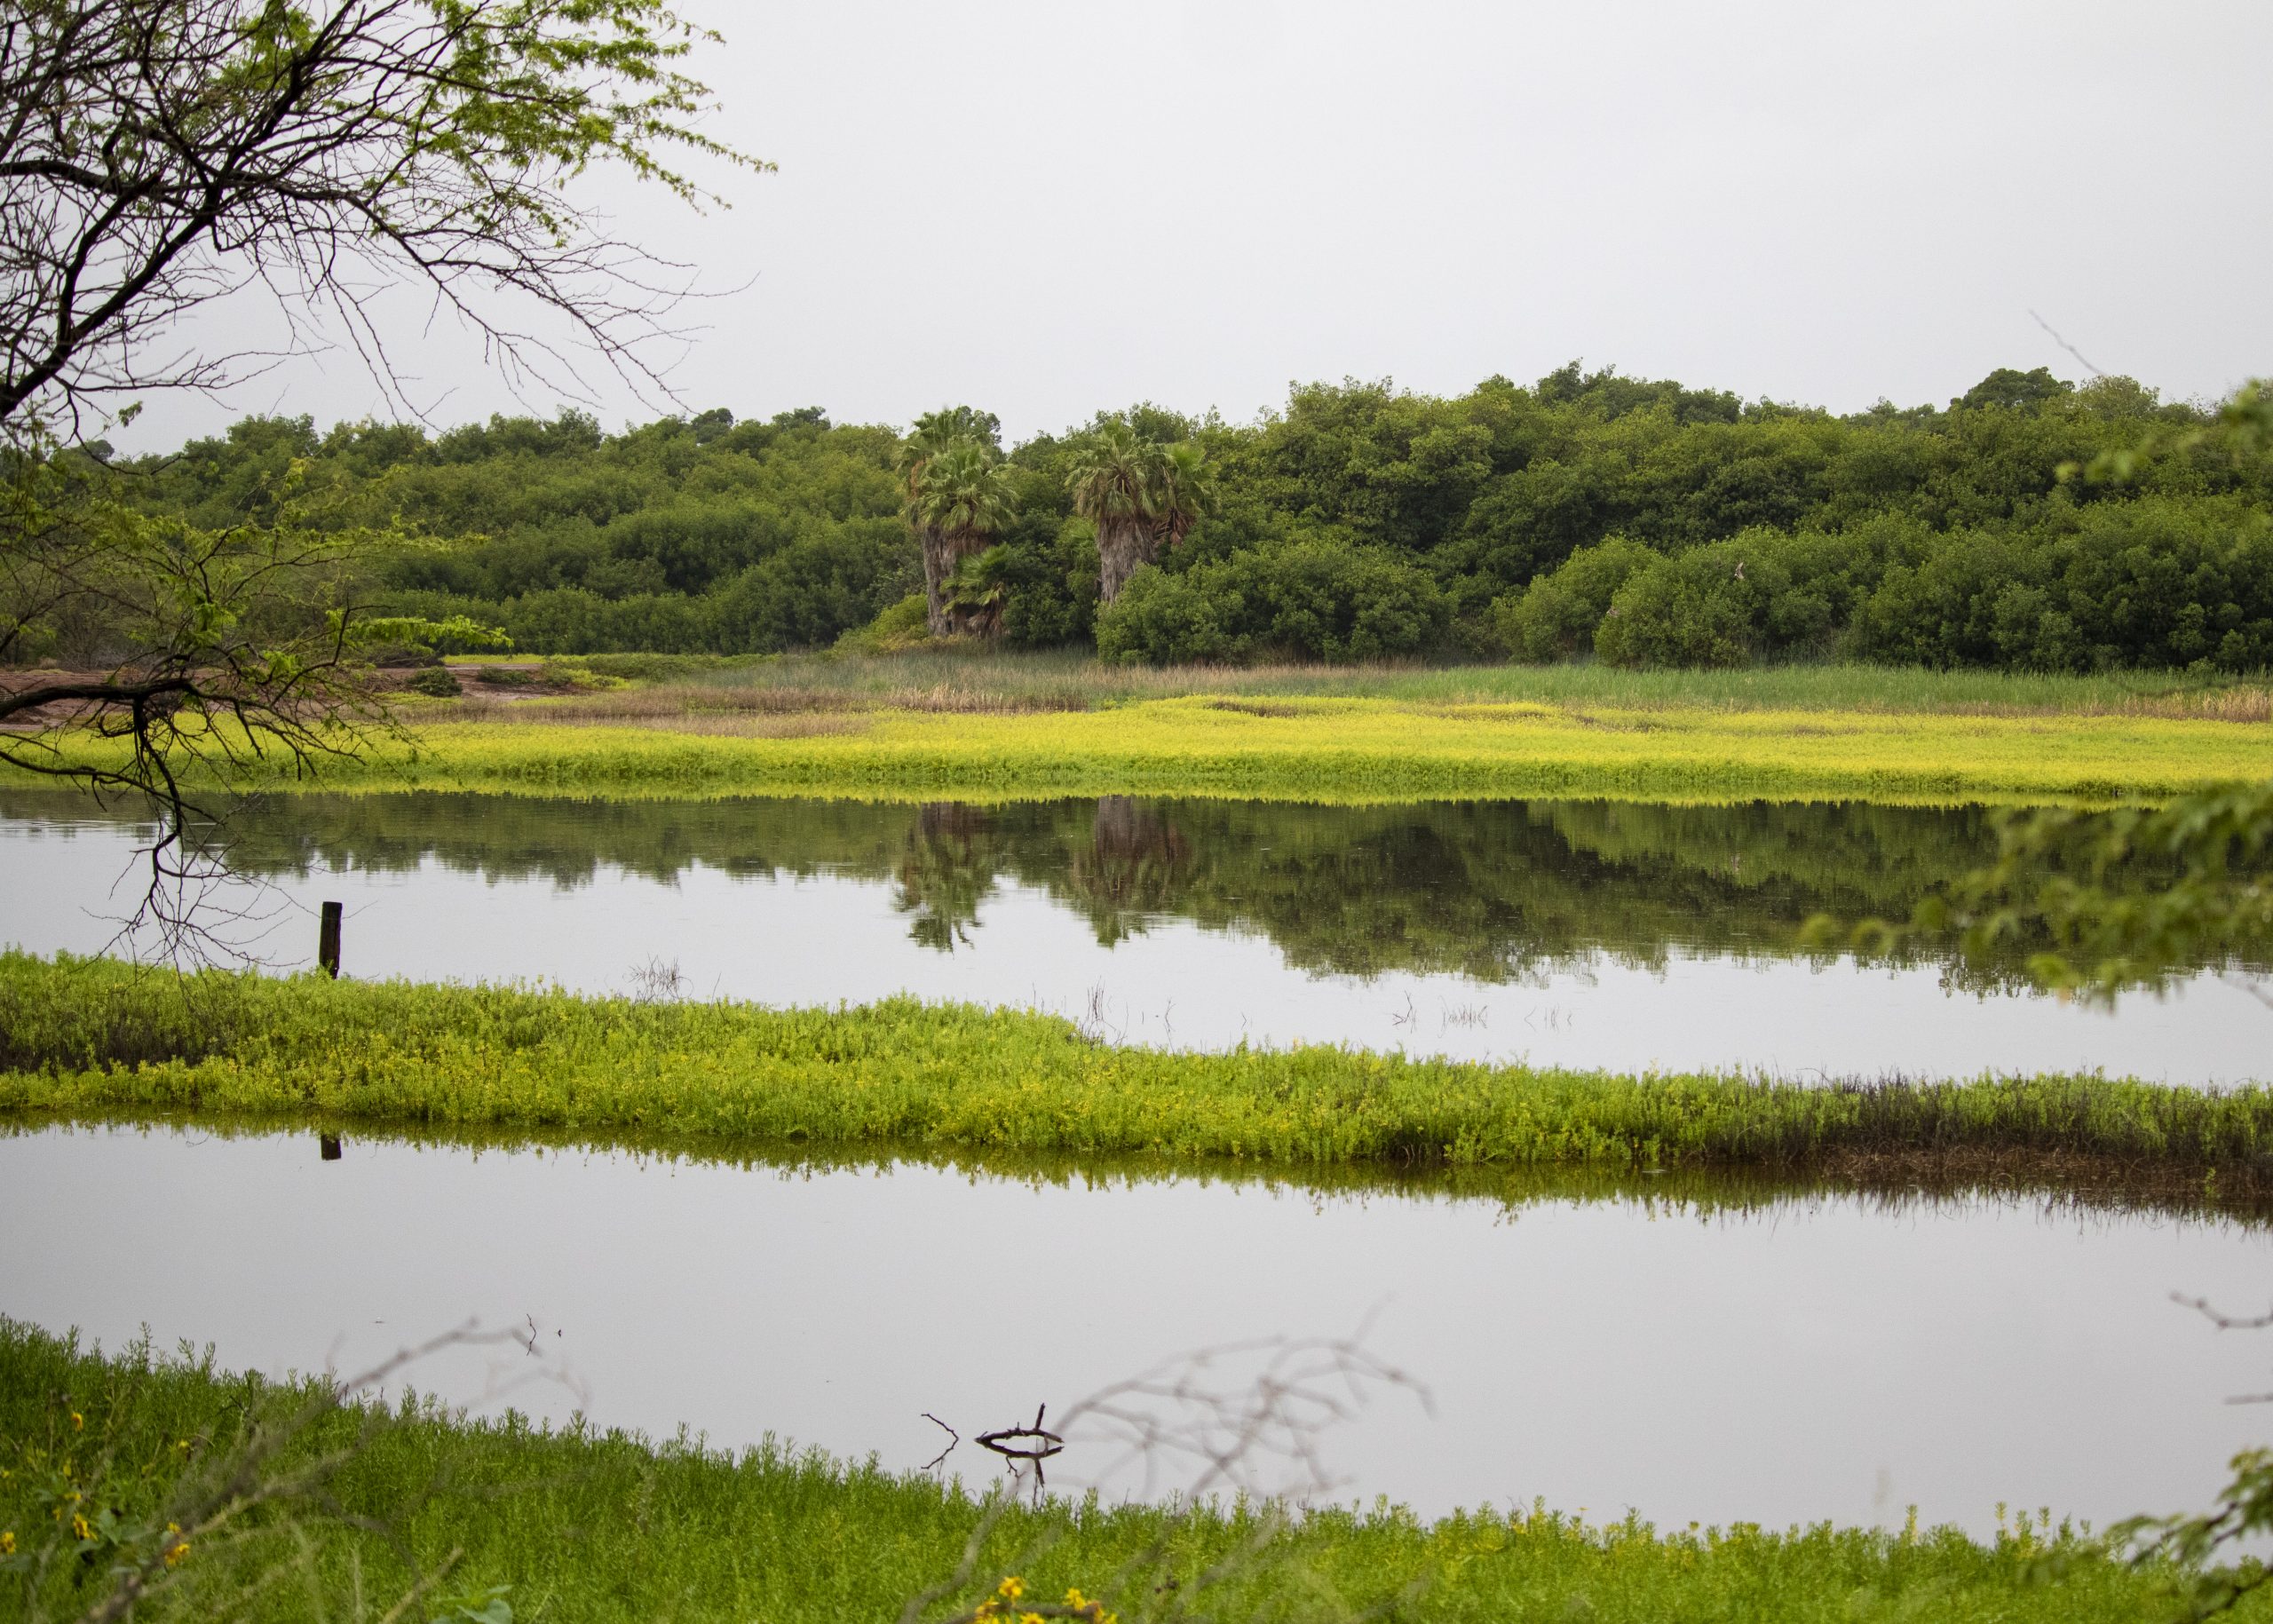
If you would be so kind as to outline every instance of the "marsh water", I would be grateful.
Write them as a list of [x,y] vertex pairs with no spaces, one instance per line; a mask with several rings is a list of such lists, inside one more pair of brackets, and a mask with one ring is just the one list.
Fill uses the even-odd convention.
[[[471,1316],[513,1336],[418,1368],[429,1390],[669,1434],[683,1424],[728,1447],[773,1436],[915,1470],[946,1444],[933,1414],[966,1441],[936,1470],[987,1482],[1000,1465],[969,1441],[1191,1350],[1276,1336],[1351,1336],[1428,1388],[1374,1385],[1355,1417],[1319,1439],[1342,1499],[1386,1495],[1423,1512],[1532,1501],[1608,1519],[1633,1508],[1659,1523],[1899,1523],[1913,1503],[1925,1521],[1992,1529],[1999,1501],[2098,1518],[2206,1504],[2233,1450],[2263,1438],[2265,1413],[2224,1400],[2268,1387],[2273,1335],[2221,1334],[2170,1293],[2261,1307],[2273,1238],[2265,1227],[2006,1198],[1645,1190],[1338,1188],[1124,1171],[713,1162],[606,1150],[498,1149],[349,1137],[337,1161],[322,1161],[316,1137],[107,1127],[35,1129],[0,1139],[0,1301],[8,1313],[117,1344],[138,1333],[211,1343],[225,1367],[348,1370]],[[1102,1434],[1075,1426],[1051,1483],[1138,1491]],[[1228,1355],[1209,1374],[1235,1386],[1246,1367]]]
[[[1799,933],[1811,915],[1897,918],[1993,855],[1996,834],[1986,811],[1829,804],[1676,806],[1592,801],[1353,807],[1117,798],[985,806],[813,801],[604,802],[423,794],[282,797],[246,809],[222,833],[242,883],[210,900],[207,916],[234,947],[282,967],[311,961],[320,900],[345,902],[349,975],[556,982],[579,990],[740,997],[782,1005],[863,1002],[899,994],[1057,1010],[1113,1041],[1189,1048],[1328,1042],[1414,1053],[1618,1069],[1754,1068],[1789,1076],[1943,1076],[2087,1069],[2202,1085],[2259,1078],[2273,1031],[2261,963],[2202,964],[2166,987],[2127,991],[2111,1008],[2064,1002],[2031,989],[2014,963],[1969,963],[1927,950],[1892,964],[1803,949]],[[44,952],[113,948],[139,893],[148,825],[130,808],[98,813],[82,800],[22,793],[0,798],[0,940]]]
[[[1424,1511],[1520,1501],[1679,1523],[1929,1520],[1992,1528],[2000,1502],[2098,1518],[2206,1504],[2234,1449],[2262,1438],[2264,1413],[2225,1400],[2273,1386],[2273,1335],[2221,1335],[2174,1292],[2247,1311],[2265,1301],[2273,1232],[2264,1223],[2007,1194],[1841,1193],[1699,1183],[1310,1185],[1152,1168],[706,1161],[620,1149],[426,1144],[351,1135],[335,1161],[307,1134],[19,1124],[0,1148],[0,1313],[118,1343],[137,1332],[212,1343],[224,1366],[346,1369],[475,1317],[508,1340],[444,1353],[413,1377],[448,1399],[747,1445],[770,1435],[906,1470],[926,1466],[953,1429],[965,1440],[936,1470],[981,1481],[1001,1465],[970,1440],[1190,1351],[1276,1337],[1358,1339],[1429,1390],[1374,1382],[1359,1414],[1320,1440],[1342,1497],[1386,1495]],[[2261,1077],[2273,1026],[2261,962],[2206,963],[2100,1009],[2031,992],[2018,965],[1923,952],[1890,964],[1808,950],[1801,929],[1812,915],[1897,917],[1994,852],[1987,812],[1833,804],[1683,807],[1590,802],[1343,807],[1113,799],[987,806],[798,801],[612,803],[424,795],[287,797],[247,807],[221,832],[234,875],[200,916],[225,944],[282,968],[308,963],[321,900],[345,903],[347,975],[555,982],[589,991],[817,1004],[907,994],[1058,1010],[1109,1040],[1188,1047],[1311,1042],[1587,1066],[1749,1067],[1794,1076],[1923,1076],[2079,1068],[2218,1085]],[[126,951],[152,827],[132,810],[21,792],[0,798],[0,943],[49,951]],[[1078,1432],[1050,1482],[1151,1493],[1178,1485],[1173,1460],[1149,1480]],[[1251,1347],[1209,1367],[1228,1391],[1266,1354]]]

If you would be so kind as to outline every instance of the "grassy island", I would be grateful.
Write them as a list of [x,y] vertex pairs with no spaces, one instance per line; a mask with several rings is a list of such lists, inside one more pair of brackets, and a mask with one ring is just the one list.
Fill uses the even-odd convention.
[[115,961],[0,955],[0,1113],[189,1113],[246,1118],[790,1143],[1238,1161],[1275,1166],[1818,1167],[1881,1156],[2058,1157],[2245,1192],[2264,1176],[2273,1137],[2273,1089],[2217,1092],[2088,1076],[1818,1084],[1715,1073],[1629,1075],[1420,1059],[1330,1047],[1183,1053],[1102,1044],[1057,1016],[898,1000],[836,1010],[587,998],[553,990],[139,970]]

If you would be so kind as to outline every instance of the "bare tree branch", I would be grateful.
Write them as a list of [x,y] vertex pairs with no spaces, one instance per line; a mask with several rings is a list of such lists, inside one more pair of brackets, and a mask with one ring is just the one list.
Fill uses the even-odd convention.
[[359,570],[371,532],[309,520],[297,469],[274,493],[274,520],[211,534],[136,512],[99,457],[79,450],[89,423],[130,420],[147,389],[214,389],[274,362],[277,352],[205,354],[178,341],[186,317],[240,289],[265,289],[286,317],[289,354],[317,347],[332,322],[399,404],[406,402],[372,304],[388,287],[412,287],[470,325],[508,381],[574,392],[581,366],[596,361],[636,385],[661,386],[655,350],[689,285],[685,272],[606,234],[566,189],[593,164],[615,164],[699,207],[717,201],[665,156],[764,168],[696,129],[709,93],[677,66],[702,33],[651,0],[17,0],[0,13],[0,664],[68,666],[0,680],[0,764],[99,792],[149,795],[164,812],[145,907],[192,892],[210,865],[190,854],[193,828],[216,820],[200,798],[363,754],[402,730],[369,685],[363,655],[375,643],[482,631],[371,616]]
[[[252,0],[26,0],[0,28],[0,413],[12,434],[44,424],[67,445],[114,399],[162,387],[218,388],[239,376],[241,357],[153,352],[184,317],[210,300],[257,285],[269,289],[303,341],[309,313],[328,312],[397,399],[401,392],[369,313],[372,294],[390,285],[417,286],[480,333],[487,358],[513,379],[574,390],[577,352],[637,384],[661,385],[653,345],[674,337],[665,318],[691,288],[685,270],[608,236],[564,188],[593,163],[615,162],[700,207],[718,201],[662,157],[669,150],[763,169],[695,129],[709,91],[674,66],[694,41],[707,38],[656,0],[335,0],[312,4],[263,4]],[[538,309],[564,324],[566,344],[515,324],[499,303]]]

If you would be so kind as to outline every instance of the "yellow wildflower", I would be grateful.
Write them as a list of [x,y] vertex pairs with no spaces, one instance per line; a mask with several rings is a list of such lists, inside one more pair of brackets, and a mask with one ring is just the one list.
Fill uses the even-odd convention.
[[1019,1624],[1044,1624],[1040,1614],[1029,1612],[1021,1614],[1019,1618]]
[[75,1538],[83,1541],[91,1540],[92,1536],[92,1529],[87,1518],[83,1515],[75,1515],[71,1520],[71,1527]]
[[1025,1587],[1022,1580],[1016,1576],[1005,1576],[998,1588],[998,1593],[1005,1598],[1016,1600],[1024,1594]]
[[[190,1555],[191,1542],[174,1537],[171,1542],[164,1549],[163,1558],[166,1566],[170,1568],[177,1567]],[[168,1536],[178,1536],[180,1531],[178,1525],[168,1524]]]
[[83,1414],[75,1411],[70,1414],[70,1419],[74,1431],[83,1430],[84,1423]]
[[16,1537],[12,1531],[0,1531],[0,1557],[12,1555],[16,1549]]

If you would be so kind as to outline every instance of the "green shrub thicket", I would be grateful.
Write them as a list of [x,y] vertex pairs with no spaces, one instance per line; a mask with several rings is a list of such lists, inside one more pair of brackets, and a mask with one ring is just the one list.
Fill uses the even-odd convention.
[[1526,659],[1588,649],[1619,666],[1738,666],[1761,661],[1833,657],[1930,667],[1980,666],[2070,672],[2128,667],[2252,671],[2273,667],[2273,521],[2237,503],[2149,498],[2063,510],[2029,529],[1934,531],[1912,520],[1874,519],[1849,531],[1789,533],[1762,527],[1673,553],[1652,553],[1623,536],[1586,548],[1494,606],[1504,638]]
[[1427,654],[1442,647],[1449,619],[1449,600],[1425,570],[1395,557],[1328,539],[1270,543],[1207,559],[1182,572],[1141,571],[1097,622],[1097,646],[1101,657],[1152,663],[1243,662],[1275,657],[1360,662]]

